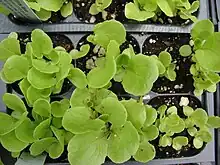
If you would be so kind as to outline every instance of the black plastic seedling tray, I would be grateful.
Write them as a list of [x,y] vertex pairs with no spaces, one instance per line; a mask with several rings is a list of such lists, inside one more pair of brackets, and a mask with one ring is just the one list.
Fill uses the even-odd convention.
[[[11,31],[22,32],[29,32],[33,29],[36,28],[40,28],[44,30],[44,31],[53,32],[71,32],[69,31],[79,32],[92,31],[94,24],[89,23],[85,23],[77,19],[75,15],[74,14],[71,16],[59,23],[55,23],[49,24],[50,23],[37,24],[33,24],[23,23],[17,24],[8,19],[6,16],[1,16],[0,19],[0,33],[10,33]],[[125,23],[126,30],[130,32],[169,32],[188,33],[192,27],[190,23],[190,25],[182,26],[172,25],[166,24],[168,25],[162,25],[138,23],[134,22],[135,23],[128,23],[130,24]],[[200,8],[198,14],[198,19],[200,20],[204,19],[208,19],[210,15],[209,13],[210,11],[210,4],[209,0],[200,0]]]
[[[177,75],[177,79],[176,84],[171,84],[169,87],[166,80],[158,80],[161,84],[162,90],[155,85],[151,92],[144,96],[144,101],[146,104],[148,103],[155,107],[156,107],[154,100],[158,98],[169,98],[161,103],[170,104],[174,103],[177,107],[181,97],[185,97],[189,98],[190,104],[194,99],[198,103],[198,107],[202,107],[207,110],[209,115],[214,115],[214,94],[206,93],[202,97],[197,98],[192,94],[193,89],[187,84],[191,77],[188,77],[185,82],[181,77]],[[149,50],[152,45],[153,48],[156,46],[152,44],[159,44],[160,46],[156,48],[164,49],[164,46],[169,47],[168,52],[169,50],[172,56],[177,62],[179,66],[179,70],[183,69],[181,64],[181,60],[183,60],[176,57],[178,48],[177,47],[182,45],[190,41],[189,34],[184,33],[182,34],[165,33],[130,33],[126,36],[133,36],[133,41],[136,45],[136,51],[141,52],[146,55],[157,54],[157,52],[162,50],[154,50],[154,49]],[[183,157],[177,158],[173,157],[167,158],[163,158],[157,159],[158,156],[147,164],[153,165],[172,164],[194,163],[201,162],[215,162],[215,147],[214,136],[213,137],[213,141],[205,146],[204,147],[201,152],[189,153],[187,157]],[[90,33],[76,32],[70,32],[68,33],[58,33],[64,35],[68,37],[72,42],[75,48],[77,48],[78,43],[83,37]],[[0,155],[3,161],[3,162],[7,162],[6,165],[11,165],[14,163],[13,159],[9,156],[10,154],[4,151],[0,147]],[[69,98],[75,88],[71,88],[68,92],[60,96],[55,97],[65,97]],[[122,165],[140,165],[143,163],[139,163],[131,160]],[[1,82],[0,87],[0,94],[2,95],[6,90],[6,86]],[[53,165],[58,164],[66,165],[69,163],[61,163],[54,161],[47,161],[47,164]],[[168,43],[168,45],[160,45],[160,39],[166,40]],[[6,91],[14,93],[16,93],[9,84]],[[131,96],[121,93],[117,96],[125,98]],[[111,165],[115,164],[106,159],[105,165]],[[6,109],[0,101],[0,109],[4,111]],[[5,33],[4,35],[0,35],[0,39],[1,39],[7,36]],[[183,61],[187,62],[187,58]],[[182,74],[187,74],[186,72]],[[212,134],[214,135],[214,130]],[[77,62],[74,63],[77,65]],[[170,48],[173,47],[172,50]],[[117,87],[116,90],[117,93]]]

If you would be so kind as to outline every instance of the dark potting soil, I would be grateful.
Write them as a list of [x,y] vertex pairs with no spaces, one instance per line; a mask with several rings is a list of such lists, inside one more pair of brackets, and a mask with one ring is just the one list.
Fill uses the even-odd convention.
[[[112,0],[112,4],[107,8],[104,10],[107,12],[107,16],[103,18],[102,13],[95,15],[94,16],[89,13],[89,10],[92,4],[95,3],[95,0],[76,0],[78,1],[74,1],[73,5],[74,7],[74,11],[77,18],[81,21],[88,23],[93,23],[102,22],[105,20],[115,19],[121,22],[136,23],[138,22],[134,20],[128,20],[125,16],[125,7],[126,3],[133,2],[132,0]],[[166,14],[162,12],[161,12],[157,14],[157,20],[149,19],[146,21],[145,21],[141,23],[154,24],[165,24],[182,25],[186,25],[190,23],[192,23],[192,21],[188,19],[186,20],[183,19],[178,15],[174,17],[170,17],[166,16]],[[195,0],[190,0],[188,1],[192,4]],[[193,14],[195,16],[199,15],[198,14],[198,11]]]
[[[204,148],[206,144],[205,143],[201,149],[196,149],[193,145],[193,137],[189,135],[186,129],[182,132],[177,134],[175,134],[172,136],[173,138],[177,136],[183,136],[187,137],[189,141],[188,145],[183,147],[181,150],[177,151],[170,146],[166,147],[162,147],[158,146],[159,144],[159,138],[156,139],[150,142],[150,143],[154,145],[156,150],[156,157],[154,158],[173,158],[186,157],[190,157],[199,154]],[[169,95],[167,96],[158,96],[150,100],[148,104],[157,109],[162,105],[166,105],[169,107],[174,105],[177,107],[178,111],[178,115],[182,118],[186,118],[186,117],[183,113],[182,107],[179,104],[182,96],[183,97],[187,97],[189,101],[188,107],[189,106],[193,108],[193,109],[200,108],[202,107],[201,103],[195,96],[187,95],[175,95],[171,96]]]
[[[71,40],[66,36],[62,34],[56,33],[51,33],[47,35],[49,35],[53,43],[53,47],[61,46],[65,48],[67,52],[70,52],[73,48],[74,50],[74,46]],[[29,33],[21,33],[19,34],[18,35],[18,39],[20,43],[20,45],[21,53],[24,54],[26,49],[26,46],[28,42],[31,42],[31,34]],[[60,93],[55,95],[61,95],[69,91],[72,87],[73,86],[71,82],[67,79],[65,79],[63,85],[63,86]],[[13,90],[17,92],[18,94],[23,95],[19,87],[19,82],[21,81],[17,81],[8,85],[11,86]]]
[[[81,69],[83,71],[87,74],[89,73],[91,69],[86,68],[86,64],[88,60],[92,60],[94,63],[96,59],[100,57],[97,52],[94,52],[95,45],[87,41],[87,37],[91,34],[86,34],[88,35],[83,36],[80,40],[77,45],[77,49],[80,50],[80,47],[83,45],[88,44],[90,45],[90,49],[88,54],[85,56],[81,58],[76,60],[76,64],[75,64],[77,68]],[[125,43],[123,43],[120,47],[121,52],[127,48],[129,48],[129,45],[132,45],[135,53],[140,53],[140,49],[139,45],[137,41],[132,35],[128,34],[127,34]],[[118,83],[112,80],[112,87],[109,89],[118,95],[128,95],[127,92],[125,92],[121,84],[122,83]]]
[[157,81],[155,82],[153,87],[152,90],[153,91],[157,93],[184,93],[193,92],[194,88],[192,75],[190,73],[190,67],[192,63],[191,58],[191,56],[187,57],[182,57],[179,53],[179,49],[182,45],[189,44],[190,38],[189,34],[172,34],[168,33],[170,34],[156,34],[152,35],[146,39],[143,45],[142,50],[143,54],[148,55],[156,55],[158,56],[160,52],[166,50],[171,54],[172,58],[172,62],[176,64],[175,72],[177,73],[177,76],[175,81],[171,81],[165,77],[159,77]]

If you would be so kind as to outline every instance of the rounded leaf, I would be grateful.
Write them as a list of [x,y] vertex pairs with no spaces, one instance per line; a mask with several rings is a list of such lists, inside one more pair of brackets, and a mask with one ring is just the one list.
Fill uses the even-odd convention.
[[63,117],[62,124],[65,129],[70,132],[74,134],[81,134],[93,131],[97,131],[104,127],[105,126],[105,122],[99,119],[96,119],[92,116],[93,114],[91,109],[84,107],[74,107],[72,108],[67,110],[64,115]]
[[[56,84],[56,80],[53,75],[54,74],[48,74],[42,73],[37,70],[33,68],[31,68],[28,72],[27,78],[29,82],[34,88],[39,89],[51,88],[52,87]],[[42,81],[43,80],[45,81]]]
[[3,147],[9,151],[12,152],[20,152],[27,147],[29,143],[26,143],[19,140],[18,139],[15,134],[15,131],[13,131],[9,133],[2,136],[1,136],[0,140]]
[[8,93],[5,93],[3,96],[3,101],[7,107],[11,109],[12,110],[17,111],[22,113],[27,111],[26,107],[22,100],[17,95]]
[[109,115],[108,120],[112,125],[113,128],[117,127],[121,127],[126,123],[127,117],[127,112],[125,108],[122,103],[118,101],[118,99],[110,97],[109,97],[105,99],[104,99],[101,104],[101,105],[95,110],[102,114],[107,114]]
[[51,113],[51,106],[49,102],[47,101],[49,100],[42,99],[38,99],[38,100],[34,102],[33,109],[34,112],[43,117],[50,117]]
[[139,104],[136,100],[130,99],[132,100],[124,100],[120,102],[123,104],[127,111],[128,116],[127,120],[131,122],[135,128],[139,130],[143,125],[145,123],[146,117],[145,106],[140,103]]
[[26,77],[29,69],[29,66],[27,58],[26,58],[22,56],[19,56],[15,55],[8,58],[3,67],[3,70],[5,78],[11,82],[14,82]]
[[122,163],[129,160],[133,154],[134,156],[137,151],[138,151],[139,145],[139,136],[137,131],[133,125],[132,126],[131,122],[127,121],[123,127],[113,130],[113,132],[110,136],[109,138],[108,153],[108,157],[115,163]]
[[156,155],[156,151],[153,145],[146,141],[144,143],[143,141],[140,145],[138,150],[134,156],[133,156],[135,160],[139,162],[146,163],[150,161],[151,160],[153,160]]
[[77,165],[85,165],[87,164],[92,165],[96,165],[103,164],[107,155],[107,151],[108,143],[106,138],[102,132],[92,131],[94,132],[90,132],[83,134],[79,135],[75,135],[70,141],[68,145],[68,159],[70,163],[71,164],[75,164],[77,161]]
[[204,124],[206,124],[208,120],[208,116],[205,110],[204,110],[200,108],[197,109],[192,113],[190,117],[193,121],[197,127],[202,127],[206,125]]

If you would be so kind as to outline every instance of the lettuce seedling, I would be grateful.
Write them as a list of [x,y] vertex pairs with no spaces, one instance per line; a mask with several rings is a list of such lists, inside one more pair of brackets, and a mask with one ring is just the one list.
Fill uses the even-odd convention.
[[183,107],[182,111],[185,116],[181,117],[178,115],[178,111],[176,107],[171,105],[168,109],[166,105],[163,105],[158,108],[159,118],[157,120],[155,125],[159,128],[160,133],[162,133],[162,135],[159,140],[159,146],[164,147],[171,146],[176,150],[181,150],[183,146],[189,145],[188,144],[188,137],[180,136],[174,136],[178,133],[180,133],[187,129],[188,135],[194,137],[193,144],[196,149],[200,149],[203,145],[205,141],[206,144],[212,140],[212,135],[210,131],[211,128],[220,128],[220,117],[216,116],[208,116],[208,115],[204,109],[200,108],[194,109],[188,106],[183,106]]
[[73,6],[71,1],[65,0],[46,0],[48,1],[40,0],[26,0],[26,2],[29,6],[31,8],[35,11],[37,15],[42,21],[46,21],[51,18],[52,12],[56,12],[60,11],[60,12],[63,17],[67,17],[71,15],[73,12]]
[[[94,29],[94,34],[88,36],[87,40],[97,46],[104,50],[103,56],[97,59],[94,64],[87,64],[93,69],[87,74],[88,83],[89,87],[94,88],[102,88],[108,85],[113,78],[116,82],[121,82],[126,92],[138,96],[144,95],[150,91],[154,83],[157,79],[159,75],[159,69],[157,64],[158,62],[150,57],[140,54],[135,55],[132,45],[127,49],[125,49],[121,54],[120,50],[120,46],[126,41],[126,31],[123,25],[119,22],[114,20],[110,20],[102,23],[97,24]],[[77,56],[81,57],[85,55],[88,50],[84,44],[85,47],[82,46],[80,52],[77,51],[78,55],[74,55],[77,59]],[[132,78],[133,81],[131,81],[131,76]]]
[[216,84],[220,81],[220,77],[218,74],[220,71],[219,62],[220,64],[219,57],[219,52],[220,50],[218,45],[220,44],[219,40],[218,40],[220,32],[214,32],[214,26],[212,22],[208,20],[203,20],[198,22],[197,22],[194,26],[191,31],[191,38],[192,36],[191,44],[191,46],[193,42],[193,51],[190,45],[185,45],[180,48],[180,55],[185,56],[191,56],[193,63],[190,69],[190,73],[193,75],[195,91],[194,90],[195,95],[199,95],[198,96],[202,94],[204,90],[206,90],[210,92],[215,92],[216,90]]
[[70,100],[71,108],[65,112],[62,122],[63,127],[75,135],[70,141],[68,145],[68,159],[71,165],[77,161],[79,165],[89,163],[93,165],[103,164],[107,155],[114,163],[122,163],[128,160],[133,156],[137,161],[146,162],[154,158],[155,154],[155,148],[148,142],[154,139],[158,136],[157,129],[153,124],[156,119],[156,115],[152,116],[156,111],[134,100],[126,100],[119,101],[116,95],[110,91],[104,88],[100,89],[84,88],[86,89],[76,89],[73,93]]
[[155,18],[159,17],[160,12],[166,13],[165,14],[169,17],[173,17],[178,15],[183,19],[190,19],[195,22],[197,18],[191,14],[195,13],[198,10],[199,6],[199,1],[194,1],[191,5],[188,0],[184,1],[180,0],[151,0],[147,1],[143,0],[134,0],[134,2],[129,2],[125,7],[125,16],[129,19],[131,19],[139,21],[145,21],[151,18]]
[[20,80],[19,86],[27,101],[31,106],[39,98],[43,98],[48,99],[53,92],[55,94],[60,93],[63,85],[64,79],[69,79],[73,84],[79,88],[84,88],[87,84],[87,80],[85,75],[82,71],[77,68],[74,68],[72,64],[72,57],[65,49],[61,47],[53,48],[53,44],[49,36],[41,30],[37,29],[32,32],[31,37],[31,42],[27,42],[25,54],[21,54],[19,42],[16,35],[11,35],[0,43],[1,60],[5,61],[3,68],[1,71],[1,78],[5,83],[10,84]]
[[208,116],[207,112],[203,109],[202,108],[198,108],[194,110],[190,107],[188,106],[183,107],[183,109],[184,115],[188,117],[187,118],[185,121],[186,127],[188,132],[190,136],[194,137],[193,144],[195,148],[199,149],[203,146],[204,142],[207,143],[211,141],[212,139],[212,134],[210,131],[211,128],[220,128],[220,117],[216,116]]
[[110,6],[112,2],[112,0],[95,0],[95,3],[92,4],[89,10],[89,13],[92,15],[96,15],[101,12],[104,13],[106,8]]
[[64,146],[69,142],[68,139],[74,135],[70,133],[61,128],[62,126],[62,118],[66,110],[69,108],[70,104],[68,100],[64,99],[60,101],[53,102],[50,104],[48,100],[43,99],[39,99],[34,103],[33,108],[29,113],[23,102],[19,97],[13,94],[7,93],[3,95],[3,101],[6,105],[13,112],[9,115],[1,112],[0,115],[0,119],[5,122],[5,125],[1,124],[0,129],[0,141],[3,147],[12,153],[12,155],[18,157],[23,150],[28,146],[30,146],[30,153],[33,157],[41,154],[45,152],[49,153],[49,156],[54,159],[60,157],[64,150]]
[[159,70],[160,77],[163,77],[164,76],[171,81],[175,81],[176,79],[176,71],[175,73],[176,64],[172,63],[172,57],[169,52],[163,51],[159,54],[159,56],[154,55],[150,56],[155,59]]

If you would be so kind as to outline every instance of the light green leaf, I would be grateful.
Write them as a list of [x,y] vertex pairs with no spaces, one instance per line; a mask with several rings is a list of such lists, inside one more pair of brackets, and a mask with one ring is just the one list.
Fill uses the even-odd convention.
[[101,105],[95,110],[102,114],[107,114],[109,115],[108,120],[112,125],[113,128],[122,127],[125,123],[127,119],[127,113],[126,109],[123,105],[123,104],[118,101],[118,99],[110,97],[109,97],[105,99],[101,102]]
[[69,144],[70,141],[74,136],[75,135],[70,132],[65,131],[65,135],[64,138],[65,142],[64,140],[65,145]]
[[30,150],[30,154],[33,156],[37,156],[40,155],[49,148],[52,144],[57,142],[56,138],[52,137],[48,137],[46,138],[45,138],[35,141],[31,146],[29,150]]
[[28,146],[28,143],[25,143],[17,139],[17,138],[14,131],[13,131],[9,133],[2,136],[1,136],[0,140],[3,147],[9,151],[12,152],[20,152]]
[[[56,48],[52,50],[49,54],[44,54],[44,55],[46,58],[51,60],[51,62],[50,60],[51,64],[56,65],[60,62],[60,57],[61,59],[60,54],[58,50],[56,50],[57,46]],[[64,48],[64,52],[66,52],[65,48],[61,47],[63,50]]]
[[160,119],[164,118],[166,113],[167,107],[166,105],[162,105],[158,108],[158,112],[160,115]]
[[51,125],[51,129],[58,140],[58,142],[53,144],[49,147],[49,153],[50,157],[54,159],[60,157],[61,155],[64,151],[64,135],[65,131],[61,129],[58,129],[52,126]]
[[189,117],[190,116],[191,116],[194,111],[193,108],[192,108],[188,106],[183,106],[183,111],[184,115]]
[[167,109],[167,113],[168,115],[173,114],[177,114],[177,110],[176,106],[172,106]]
[[29,118],[26,118],[15,130],[15,134],[18,139],[23,142],[27,143],[31,143],[35,141],[34,136],[33,138],[33,133],[36,126]]
[[92,43],[97,44],[104,48],[107,48],[108,44],[113,40],[117,42],[120,45],[126,41],[126,31],[122,23],[119,22],[115,20],[111,20],[96,24],[93,30],[95,35],[89,38],[91,39],[92,37]]
[[171,65],[172,58],[169,52],[163,51],[159,54],[159,59],[166,68],[169,67],[170,63]]
[[193,27],[191,31],[191,35],[193,39],[194,40],[199,39],[204,40],[206,39],[214,33],[214,27],[213,23],[209,20],[203,20],[196,22],[193,26]]
[[89,13],[92,15],[97,15],[100,11],[98,9],[96,4],[94,3],[90,6]]
[[208,118],[207,125],[211,128],[219,128],[220,126],[220,117],[218,116],[209,116]]
[[68,159],[70,163],[70,164],[85,165],[87,164],[92,165],[96,165],[101,164],[105,162],[105,158],[107,155],[107,149],[108,145],[106,137],[105,138],[104,133],[98,131],[94,131],[92,132],[87,133],[80,135],[75,135],[70,141],[68,145]]
[[166,69],[164,65],[163,64],[156,55],[153,55],[149,57],[156,62],[159,72],[160,75],[163,75],[166,71]]
[[69,73],[68,78],[77,88],[85,88],[87,86],[87,82],[86,75],[85,76],[84,72],[77,68],[71,68]]
[[203,144],[203,140],[200,138],[194,138],[193,140],[193,144],[196,149],[198,149],[202,148]]
[[185,121],[185,124],[186,128],[189,128],[194,126],[195,125],[193,120],[191,118],[187,118]]
[[49,97],[51,93],[51,89],[50,88],[44,89],[37,89],[31,86],[30,86],[27,91],[27,96],[28,102],[32,105],[34,104],[36,100],[40,99],[44,99],[49,100]]
[[192,54],[192,50],[190,45],[184,45],[180,47],[179,52],[181,56],[186,57],[191,55]]
[[133,154],[134,156],[137,151],[138,151],[139,145],[139,136],[137,131],[133,125],[132,126],[131,122],[127,121],[123,127],[113,130],[113,132],[110,136],[109,138],[108,153],[108,157],[115,163],[122,163],[129,160]]
[[176,150],[179,151],[177,150],[181,150],[182,147],[187,145],[188,143],[188,138],[183,136],[178,136],[174,138],[173,141],[172,147]]
[[87,107],[87,103],[86,100],[90,101],[90,93],[88,88],[81,89],[77,88],[73,91],[71,98],[70,99],[71,108],[72,107]]
[[188,132],[190,136],[195,136],[196,132],[197,134],[197,129],[195,127],[191,127],[187,129],[187,133]]
[[102,129],[105,125],[105,122],[99,119],[97,119],[94,117],[91,109],[84,107],[72,107],[72,108],[67,110],[64,115],[63,118],[62,124],[65,129],[70,132],[76,134],[81,134],[93,131],[98,131]]
[[35,128],[33,135],[34,138],[36,139],[45,138],[47,134],[50,130],[50,127],[51,119],[47,119],[43,121]]
[[58,72],[59,72],[59,67],[58,67],[54,65],[49,62],[44,61],[46,60],[40,59],[33,59],[32,62],[33,67],[39,71],[43,73],[52,74]]
[[10,57],[14,55],[21,55],[20,46],[19,41],[17,39],[13,38],[7,38],[3,40],[0,43],[0,55],[1,53],[0,59],[3,61],[5,61]]
[[156,109],[155,109],[151,107],[146,106],[145,110],[146,114],[146,120],[144,124],[144,127],[149,127],[150,126],[156,121],[157,117],[157,113]]
[[63,117],[65,112],[66,112],[67,108],[68,110],[70,106],[70,103],[68,99],[64,99],[60,101],[55,101],[51,103],[51,107],[52,115],[55,117]]
[[159,146],[165,147],[173,145],[172,144],[172,138],[169,136],[165,134],[165,135],[162,136],[159,140]]
[[48,1],[42,0],[36,0],[37,2],[41,7],[42,8],[46,10],[51,11],[58,12],[56,11],[60,10],[63,5],[64,1],[62,0],[55,0],[57,1],[51,0],[46,0]]
[[175,2],[172,0],[157,0],[157,4],[162,11],[169,17],[174,17],[175,15]]
[[204,124],[206,124],[208,120],[208,116],[205,110],[201,109],[202,108],[197,108],[191,115],[190,117],[193,121],[197,127],[202,127],[206,125]]
[[[116,56],[119,54],[119,50],[118,43],[115,41],[110,41],[109,45],[108,46],[106,55],[105,62],[104,66],[98,66],[90,71],[87,76],[88,81],[88,85],[92,88],[101,88],[107,85],[109,82],[114,76],[116,72],[116,63],[114,59],[114,56]],[[101,77],[102,77],[102,79],[98,78]]]
[[200,130],[196,133],[195,138],[199,138],[203,141],[207,143],[211,142],[212,140],[212,135],[209,130],[201,130],[203,129]]
[[66,4],[64,3],[61,9],[60,8],[61,14],[63,17],[67,17],[71,15],[72,15],[73,11],[73,5],[71,1]]
[[0,113],[0,121],[5,124],[1,124],[0,127],[0,138],[2,134],[3,135],[7,134],[14,129],[14,125],[16,121],[15,120],[14,118],[13,118],[9,115],[5,113],[1,112]]
[[52,125],[56,127],[57,128],[61,128],[62,126],[62,117],[58,118],[54,117],[52,119]]
[[23,80],[19,82],[19,87],[23,94],[26,100],[27,100],[27,91],[30,86],[30,84],[26,78],[24,79]]
[[[52,41],[51,40],[49,36],[43,31],[39,29],[36,29],[32,31],[31,35],[31,39],[32,41],[31,45],[33,49],[34,56],[36,56],[38,58],[42,58],[43,56],[43,54],[48,54],[52,51],[53,47]],[[51,5],[54,3],[49,4]],[[46,1],[45,1],[46,3],[48,2]]]
[[[29,82],[33,87],[37,89],[41,89],[50,88],[56,84],[56,80],[52,74],[48,74],[42,73],[33,68],[28,71],[28,73],[27,78]],[[45,81],[42,81],[43,80]]]
[[129,100],[124,100],[120,102],[123,104],[127,111],[127,116],[128,114],[127,120],[130,121],[137,130],[140,130],[144,123],[145,123],[146,117],[145,106],[142,104],[137,102],[136,100],[131,99]]
[[30,8],[31,8],[36,11],[40,11],[41,8],[40,5],[36,2],[29,1],[31,2],[27,1],[26,2]]
[[70,53],[70,54],[72,57],[72,59],[78,59],[83,57],[87,55],[90,49],[90,45],[88,44],[84,44],[86,45],[82,45],[80,48],[80,51],[76,50],[78,49],[73,49]]
[[41,7],[40,11],[37,11],[35,12],[36,14],[40,19],[40,20],[45,21],[47,21],[50,17],[51,19],[52,13],[53,12],[45,10],[42,8]]
[[125,14],[126,18],[135,20],[140,21],[146,21],[146,20],[155,16],[155,13],[151,11],[140,10],[138,6],[131,2],[127,4],[126,3],[125,10]]
[[33,107],[33,111],[39,115],[43,117],[50,117],[51,113],[51,106],[49,102],[48,101],[48,100],[43,99],[39,99],[35,101]]
[[5,63],[4,62],[3,70],[5,78],[11,82],[14,82],[26,77],[29,69],[28,61],[27,58],[26,58],[22,56],[12,55],[14,56],[9,57]]
[[135,160],[139,162],[146,163],[153,159],[156,155],[156,151],[153,145],[146,141],[141,143],[140,144],[139,148],[138,150],[134,156],[133,156]]
[[26,107],[22,100],[17,95],[8,93],[5,93],[3,96],[3,101],[6,105],[6,106],[12,110],[21,112],[22,113],[27,111]]
[[59,54],[60,59],[58,65],[60,69],[60,70],[56,75],[57,82],[58,82],[66,78],[67,77],[72,66],[71,62],[72,60],[71,56],[66,52],[62,51],[60,51]]
[[[143,55],[140,54],[135,56],[129,61],[128,67],[126,70],[126,72],[123,78],[122,84],[126,92],[127,92],[136,96],[140,96],[144,95],[150,91],[153,86],[153,84],[157,79],[159,75],[159,73],[157,65],[154,61],[152,61],[150,57]],[[132,76],[132,80],[131,82],[131,78]]]
[[174,64],[170,64],[168,68],[167,67],[167,72],[165,74],[166,78],[167,78],[171,81],[175,81],[176,79],[176,74],[175,69],[176,65]]
[[144,138],[148,141],[150,141],[154,140],[159,136],[159,132],[158,128],[154,125],[150,125],[152,126],[146,127],[144,128],[143,131]]

